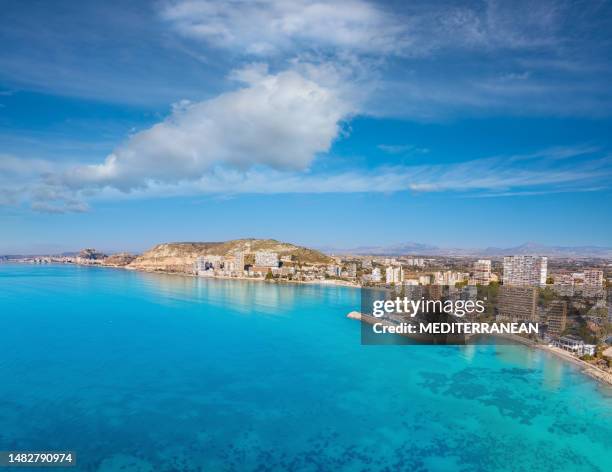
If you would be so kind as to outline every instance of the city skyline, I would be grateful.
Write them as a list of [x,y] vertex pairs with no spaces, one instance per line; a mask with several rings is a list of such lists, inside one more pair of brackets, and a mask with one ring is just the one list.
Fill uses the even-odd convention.
[[56,253],[94,247],[107,251],[142,251],[161,241],[204,241],[270,237],[311,247],[348,248],[416,242],[444,248],[513,248],[531,240],[549,246],[612,246],[611,190],[612,70],[608,52],[612,28],[612,7],[609,2],[585,5],[556,1],[505,4],[498,2],[417,2],[411,5],[360,0],[342,0],[336,8],[318,1],[264,1],[251,8],[240,2],[202,2],[177,1],[124,3],[68,2],[6,5],[0,38],[7,46],[0,54],[0,254]]

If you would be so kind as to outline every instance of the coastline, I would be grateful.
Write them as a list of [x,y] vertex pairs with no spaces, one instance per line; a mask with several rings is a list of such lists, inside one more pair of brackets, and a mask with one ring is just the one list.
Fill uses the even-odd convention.
[[[612,373],[603,370],[570,354],[562,349],[544,344],[540,344],[526,338],[517,335],[509,334],[496,334],[495,337],[504,338],[533,349],[539,349],[552,355],[559,359],[569,362],[578,367],[581,373],[588,376],[609,388],[612,388]],[[375,321],[385,324],[384,320],[374,319],[357,311],[351,311],[345,317],[357,320],[361,322],[371,324]],[[412,337],[405,334],[398,334],[402,336]]]
[[549,353],[559,358],[570,362],[579,367],[581,372],[600,382],[612,388],[612,373],[604,371],[597,367],[573,356],[568,352],[556,347],[545,345],[534,344],[534,347]]
[[[106,267],[115,268],[146,273],[183,276],[196,278],[204,280],[208,279],[215,280],[230,280],[239,281],[260,282],[264,282],[276,284],[303,284],[312,285],[335,286],[339,286],[353,288],[361,288],[360,285],[345,281],[335,280],[314,280],[310,281],[296,280],[266,280],[265,278],[255,277],[247,277],[243,276],[239,277],[225,276],[217,276],[201,277],[197,275],[184,272],[174,272],[159,270],[149,270],[122,266],[106,265],[101,264],[92,266],[97,267]],[[85,264],[76,264],[74,265],[89,266]]]
[[538,343],[526,338],[520,336],[509,334],[497,335],[532,348],[538,349],[548,353],[560,359],[570,362],[580,369],[582,373],[608,386],[612,387],[612,373],[603,370],[593,365],[574,356],[565,350],[546,344]]
[[[276,284],[302,284],[311,285],[336,286],[360,289],[362,285],[346,281],[333,279],[319,280],[290,280],[286,279],[280,280],[268,280],[258,277],[247,277],[219,276],[201,277],[195,274],[184,272],[157,270],[153,270],[131,267],[123,265],[105,264],[89,264],[69,263],[53,262],[44,265],[54,264],[52,265],[68,265],[82,267],[105,268],[126,270],[144,273],[168,275],[197,278],[201,279],[246,281],[251,282],[264,282]],[[15,264],[31,264],[27,262],[11,262]]]

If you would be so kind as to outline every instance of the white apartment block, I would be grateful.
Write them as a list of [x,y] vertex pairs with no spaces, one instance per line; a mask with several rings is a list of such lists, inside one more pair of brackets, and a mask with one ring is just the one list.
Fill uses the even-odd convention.
[[386,285],[395,284],[400,284],[403,279],[403,270],[401,266],[388,266],[386,269]]
[[224,260],[223,256],[211,255],[201,256],[196,259],[195,266],[195,270],[197,275],[212,275],[215,270],[220,270],[223,266]]
[[474,263],[474,283],[481,285],[489,285],[491,278],[491,260],[480,259]]
[[278,267],[279,263],[279,258],[278,254],[274,252],[264,251],[257,251],[255,254],[255,266],[262,267]]
[[339,277],[341,273],[341,267],[337,265],[328,265],[326,271],[329,276],[334,277]]
[[424,259],[422,258],[411,258],[406,261],[408,266],[420,267],[424,267],[425,263]]
[[584,285],[589,287],[598,288],[603,285],[603,271],[601,270],[589,269],[591,270],[585,270],[583,276],[583,281]]
[[553,276],[554,281],[553,288],[559,295],[566,296],[574,296],[574,278],[572,274],[562,273],[558,273]]
[[237,251],[227,256],[224,263],[224,268],[227,275],[241,276],[244,274],[245,260],[244,252],[240,251]]
[[547,270],[547,257],[523,255],[509,256],[504,257],[503,266],[503,285],[524,286],[543,286],[546,284]]
[[469,274],[458,272],[448,271],[443,272],[433,272],[433,284],[436,285],[453,286],[458,282],[462,282],[469,277]]

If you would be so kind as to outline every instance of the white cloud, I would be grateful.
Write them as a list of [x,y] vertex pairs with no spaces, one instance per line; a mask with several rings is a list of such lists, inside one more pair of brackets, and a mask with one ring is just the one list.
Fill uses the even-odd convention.
[[229,0],[220,2],[213,0],[171,0],[161,5],[161,17],[183,36],[205,42],[217,48],[229,50],[241,55],[267,56],[292,55],[296,51],[313,50],[325,53],[338,52],[408,56],[428,56],[441,49],[492,49],[503,48],[518,49],[557,48],[561,40],[559,30],[570,7],[557,0],[543,0],[537,3],[519,0],[511,3],[494,0],[479,3],[461,2],[407,2],[401,5],[385,5],[378,2],[362,0]]
[[[446,165],[381,166],[370,170],[353,170],[330,173],[306,173],[297,171],[254,168],[249,170],[229,169],[218,165],[199,178],[170,184],[159,182],[127,194],[107,188],[101,198],[147,198],[164,196],[258,194],[323,193],[387,193],[411,191],[418,193],[441,192],[452,192],[460,194],[478,195],[485,191],[487,195],[506,195],[510,192],[526,192],[555,193],[585,187],[602,189],[607,188],[607,182],[612,175],[609,157],[602,157],[600,152],[589,151],[586,146],[547,149],[525,155],[499,156]],[[590,154],[589,158],[578,164],[568,157]],[[560,163],[558,159],[568,159]]]
[[15,156],[3,154],[0,158],[0,206],[19,206],[28,203],[34,211],[52,213],[80,212],[88,210],[87,204],[83,202],[81,192],[75,192],[62,185],[53,182],[56,178],[56,173],[62,171],[56,162],[40,159],[31,159],[19,158]]
[[[607,82],[592,70],[594,64],[601,64],[602,45],[588,41],[593,25],[588,19],[602,14],[596,5],[580,6],[560,0],[502,2],[497,0],[478,2],[445,1],[437,2],[417,1],[386,4],[368,0],[338,0],[331,2],[316,0],[170,0],[161,4],[160,15],[174,31],[212,56],[221,51],[234,61],[265,59],[280,67],[296,59],[311,63],[332,62],[347,69],[344,77],[361,91],[367,105],[359,111],[376,116],[407,117],[420,120],[436,120],[467,112],[475,114],[508,111],[514,114],[559,115],[609,115],[611,99]],[[590,67],[562,73],[552,63],[573,63],[577,61]]]
[[90,209],[87,204],[81,201],[75,200],[63,200],[55,204],[42,201],[36,201],[32,202],[31,209],[37,212],[44,213],[58,214],[71,213],[81,213],[86,212]]
[[353,111],[353,105],[343,99],[338,91],[321,85],[291,69],[272,76],[264,68],[258,65],[234,73],[233,78],[248,82],[245,87],[199,103],[185,102],[176,106],[166,120],[132,136],[125,144],[119,147],[100,164],[79,166],[65,173],[61,181],[73,188],[110,186],[124,190],[145,187],[152,182],[174,183],[183,180],[195,180],[217,164],[232,168],[248,169],[254,166],[267,166],[274,169],[306,170],[318,153],[327,152],[340,131],[341,121]]
[[290,52],[296,49],[319,47],[370,53],[388,53],[402,46],[398,42],[404,26],[392,16],[373,4],[360,0],[338,0],[333,2],[306,0],[231,0],[221,2],[212,0],[189,0],[169,2],[162,11],[162,17],[173,25],[175,29],[185,36],[203,40],[219,48],[236,50],[244,53],[263,56]]
[[417,147],[413,145],[401,144],[380,144],[376,147],[382,151],[389,154],[426,154],[431,151],[427,148],[423,148]]
[[[29,203],[34,211],[52,213],[81,212],[89,210],[85,200],[107,200],[133,198],[152,198],[174,196],[254,194],[325,193],[387,193],[411,191],[416,193],[447,192],[470,196],[504,196],[516,194],[542,194],[575,191],[586,188],[605,190],[612,175],[612,157],[606,155],[599,149],[587,146],[550,148],[523,155],[504,155],[447,165],[379,166],[371,169],[324,172],[319,170],[305,171],[285,166],[275,168],[259,165],[248,167],[229,166],[225,163],[215,164],[200,173],[187,175],[180,179],[143,179],[144,174],[139,174],[138,185],[131,181],[133,191],[126,193],[110,179],[102,189],[99,180],[73,189],[62,185],[57,175],[43,174],[43,178],[29,182],[21,178],[22,186],[15,186],[10,180],[0,181],[0,188],[6,204]],[[51,164],[47,162],[26,162],[20,167],[14,158],[4,168],[13,168],[13,175],[41,175],[38,169],[47,169]],[[27,174],[33,167],[35,174]]]

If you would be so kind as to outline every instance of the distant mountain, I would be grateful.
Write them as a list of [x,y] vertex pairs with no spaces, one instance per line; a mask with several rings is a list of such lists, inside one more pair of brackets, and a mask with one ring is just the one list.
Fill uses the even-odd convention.
[[509,255],[528,255],[533,254],[552,257],[589,257],[612,258],[612,248],[608,247],[588,246],[578,246],[574,247],[560,246],[548,246],[532,242],[528,242],[519,246],[504,249],[492,247],[487,248],[482,251],[482,255],[498,256]]
[[519,246],[506,248],[493,247],[483,248],[446,248],[420,243],[409,242],[385,246],[363,246],[350,249],[326,248],[325,252],[331,254],[345,254],[387,256],[410,255],[435,256],[477,256],[498,257],[510,255],[537,255],[562,258],[573,257],[583,258],[590,257],[612,259],[612,247],[584,246],[569,247],[561,246],[548,246],[532,242],[528,242]]
[[326,253],[341,254],[372,255],[390,255],[413,254],[436,254],[441,250],[438,247],[426,244],[411,242],[404,243],[386,246],[362,246],[350,249],[327,248],[323,249]]

